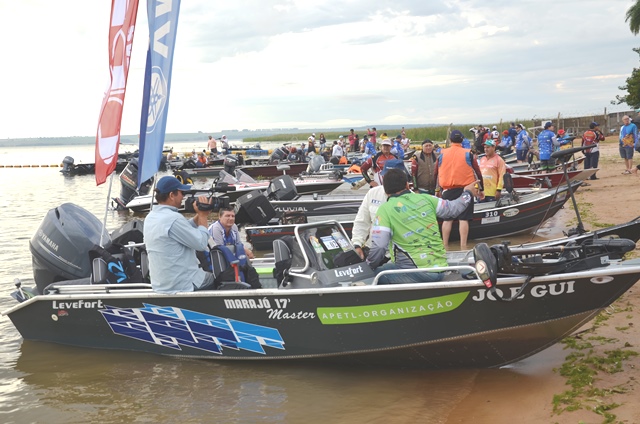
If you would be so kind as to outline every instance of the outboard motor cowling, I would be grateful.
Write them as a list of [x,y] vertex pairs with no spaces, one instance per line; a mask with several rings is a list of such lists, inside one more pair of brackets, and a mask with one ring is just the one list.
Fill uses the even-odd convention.
[[238,158],[234,155],[227,155],[224,160],[224,170],[230,174],[233,174],[237,165],[238,165]]
[[294,181],[291,176],[287,175],[283,175],[278,177],[271,180],[266,192],[268,198],[278,200],[293,200],[297,195],[297,190]]
[[269,159],[269,164],[276,164],[283,160],[288,156],[289,152],[288,148],[282,147],[278,147],[280,148],[275,149],[271,155]]
[[104,230],[101,222],[91,213],[77,205],[70,203],[65,203],[56,208],[49,210],[29,244],[32,257],[34,279],[39,293],[43,293],[44,288],[54,282],[90,277],[92,268],[88,252],[96,245],[100,244],[101,234],[105,249],[111,245],[111,240],[108,233]]
[[153,177],[143,183],[139,190],[137,189],[138,171],[138,158],[132,158],[121,173],[119,177],[121,184],[120,198],[116,199],[117,209],[126,209],[126,205],[135,197],[139,195],[144,195],[148,194],[153,182]]
[[314,173],[319,172],[323,164],[325,164],[325,158],[320,155],[314,155],[310,160],[307,168],[307,172],[311,174]]
[[63,167],[61,171],[61,172],[66,173],[70,172],[74,167],[74,158],[70,156],[66,156],[63,160],[62,163]]

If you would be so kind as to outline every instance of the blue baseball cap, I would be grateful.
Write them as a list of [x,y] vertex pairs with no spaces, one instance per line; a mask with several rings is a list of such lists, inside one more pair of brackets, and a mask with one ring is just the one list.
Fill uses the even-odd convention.
[[176,178],[172,176],[165,176],[160,179],[156,185],[156,189],[159,193],[166,194],[170,193],[176,190],[185,191],[191,189],[191,185],[187,185],[183,184]]
[[461,131],[457,130],[453,130],[450,135],[450,140],[453,142],[462,143],[464,139],[464,137]]
[[404,161],[399,159],[389,159],[384,162],[384,167],[380,174],[382,176],[384,176],[386,172],[390,169],[400,169],[406,172],[407,172],[406,168],[404,164]]
[[544,129],[547,129],[555,125],[550,121],[549,121],[544,124]]

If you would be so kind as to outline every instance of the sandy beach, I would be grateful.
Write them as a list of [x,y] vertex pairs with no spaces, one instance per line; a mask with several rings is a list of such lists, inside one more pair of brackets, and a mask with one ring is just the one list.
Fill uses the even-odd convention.
[[[481,370],[473,388],[448,417],[446,423],[568,423],[640,423],[640,404],[637,400],[640,395],[640,336],[639,326],[640,306],[640,287],[637,283],[634,287],[580,332],[568,343],[549,349],[551,355],[560,355],[565,358],[562,370],[554,368],[552,376],[543,371],[537,377],[515,374],[497,378],[494,370]],[[585,228],[589,230],[626,222],[640,215],[640,178],[635,175],[623,175],[624,165],[618,154],[617,137],[609,137],[601,146],[598,180],[589,181],[589,186],[580,188],[576,197]],[[640,250],[637,246],[629,257],[640,257]],[[575,218],[565,223],[567,228],[575,226],[576,222]],[[569,384],[583,378],[582,383]],[[636,154],[636,165],[640,155]]]

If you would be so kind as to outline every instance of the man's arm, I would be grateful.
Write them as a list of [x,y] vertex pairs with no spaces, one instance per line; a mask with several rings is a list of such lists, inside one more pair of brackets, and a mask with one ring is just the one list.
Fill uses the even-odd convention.
[[368,173],[368,170],[372,167],[375,156],[373,156],[369,158],[361,165],[361,173],[363,177],[367,183],[371,183],[372,180]]
[[[386,255],[390,241],[391,241],[392,233],[391,229],[385,225],[380,224],[373,227],[372,234],[372,243],[370,251],[367,257],[367,263],[374,269],[380,266]],[[376,220],[380,219],[377,216]]]
[[461,196],[454,200],[450,200],[438,199],[438,203],[436,209],[436,217],[444,219],[450,219],[458,217],[467,207],[473,200],[474,194],[472,190],[471,191],[468,185]]
[[199,225],[196,227],[193,220],[176,219],[170,228],[168,233],[170,237],[182,244],[198,251],[206,251],[209,235],[205,227]]
[[355,218],[352,230],[352,244],[363,247],[370,235],[371,227],[371,216],[370,207],[373,191],[371,189],[365,196]]
[[483,183],[482,172],[479,167],[478,161],[469,153],[471,156],[471,160],[470,160],[478,185],[480,192],[484,191],[484,187]]
[[418,173],[418,164],[417,159],[413,156],[411,163],[411,172],[414,188],[416,190],[419,188],[418,185],[417,177]]

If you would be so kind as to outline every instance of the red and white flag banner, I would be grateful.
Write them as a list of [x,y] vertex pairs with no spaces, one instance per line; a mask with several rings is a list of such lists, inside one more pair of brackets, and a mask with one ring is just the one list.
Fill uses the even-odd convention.
[[97,185],[104,183],[109,175],[115,170],[117,162],[123,108],[132,47],[138,6],[138,0],[112,0],[112,4],[109,37],[109,51],[110,83],[102,103],[97,131],[95,157],[95,172]]

